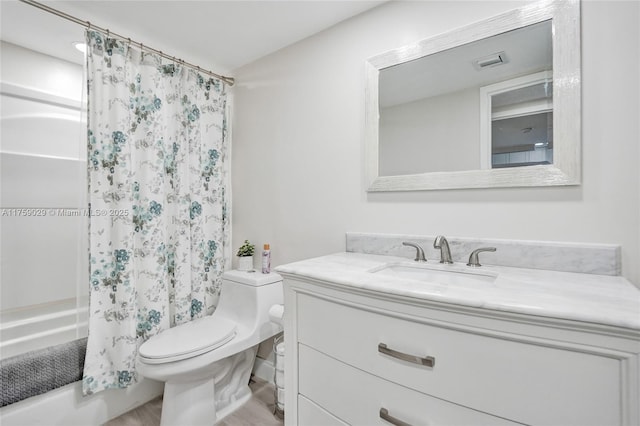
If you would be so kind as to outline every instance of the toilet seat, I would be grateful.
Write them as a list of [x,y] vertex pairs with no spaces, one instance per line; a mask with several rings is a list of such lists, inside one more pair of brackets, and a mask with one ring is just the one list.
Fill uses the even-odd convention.
[[223,346],[234,338],[236,334],[236,323],[223,317],[217,318],[210,316],[177,326],[161,332],[151,338],[140,346],[139,351],[140,360],[148,364],[159,364],[177,361],[197,356]]

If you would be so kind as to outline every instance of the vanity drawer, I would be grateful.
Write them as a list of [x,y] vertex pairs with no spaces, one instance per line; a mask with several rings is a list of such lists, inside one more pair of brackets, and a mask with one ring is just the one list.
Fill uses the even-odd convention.
[[[440,424],[459,425],[514,425],[515,423],[438,399],[393,383],[357,369],[321,353],[304,345],[299,345],[299,392],[349,425],[387,425],[394,424],[392,419],[384,420],[381,416],[381,410],[387,410],[387,415],[411,425],[436,425]],[[299,413],[299,425],[312,424]]]
[[[570,425],[613,425],[623,423],[620,417],[621,395],[621,362],[615,358],[548,346],[543,343],[516,341],[517,336],[503,335],[496,337],[475,333],[468,329],[460,330],[426,324],[353,307],[299,293],[297,313],[298,341],[343,362],[382,378],[438,398],[498,416],[529,424]],[[381,342],[391,350],[425,359],[431,356],[434,360],[433,367],[399,359],[397,353],[385,354],[378,349]]]
[[297,425],[312,426],[349,426],[313,402],[302,395],[298,395],[297,402],[298,400],[298,420]]

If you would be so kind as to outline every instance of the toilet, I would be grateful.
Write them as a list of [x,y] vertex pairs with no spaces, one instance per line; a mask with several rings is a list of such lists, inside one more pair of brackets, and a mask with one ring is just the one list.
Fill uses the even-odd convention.
[[188,425],[212,425],[237,409],[251,398],[251,391],[248,385],[259,343],[282,331],[282,326],[269,320],[269,308],[283,303],[282,277],[275,273],[265,274],[253,271],[233,271],[223,273],[220,299],[214,314],[163,331],[152,337],[140,346],[136,365],[139,373],[144,377],[165,382],[161,420],[161,426]]

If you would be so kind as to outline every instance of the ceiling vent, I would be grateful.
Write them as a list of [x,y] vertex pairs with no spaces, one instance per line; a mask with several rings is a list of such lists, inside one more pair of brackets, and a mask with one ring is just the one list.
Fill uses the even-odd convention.
[[474,66],[478,71],[485,68],[489,68],[505,64],[508,62],[505,52],[499,52],[474,60],[473,62]]

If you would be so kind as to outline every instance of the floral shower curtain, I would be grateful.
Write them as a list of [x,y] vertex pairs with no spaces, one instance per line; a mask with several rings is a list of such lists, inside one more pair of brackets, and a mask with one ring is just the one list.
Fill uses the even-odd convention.
[[123,388],[136,381],[135,359],[140,344],[159,331],[211,313],[215,309],[225,262],[229,236],[226,208],[226,96],[224,83],[177,64],[163,64],[160,56],[135,49],[127,42],[110,38],[98,32],[88,30],[86,34],[88,48],[87,61],[88,87],[88,145],[90,293],[89,337],[83,377],[83,393],[87,395],[109,388]]

